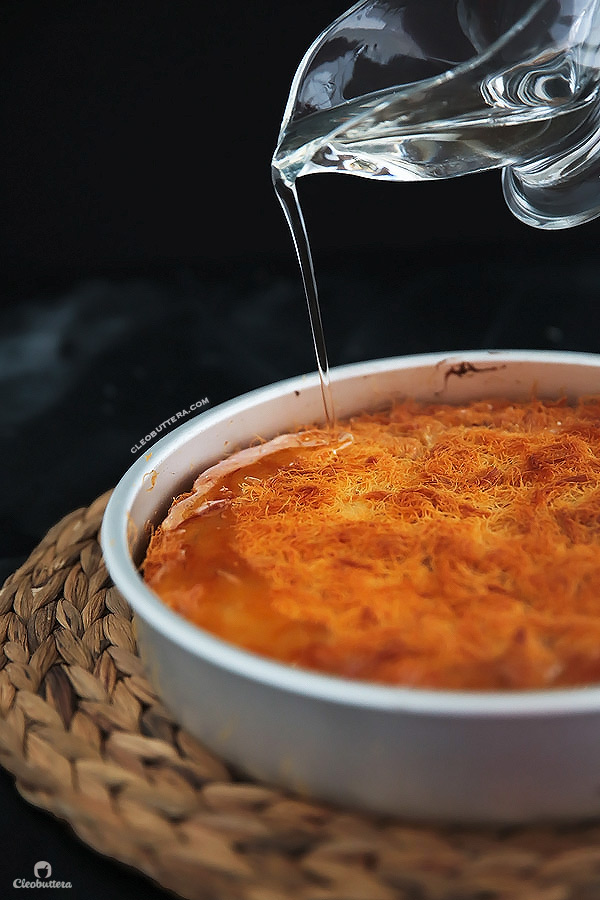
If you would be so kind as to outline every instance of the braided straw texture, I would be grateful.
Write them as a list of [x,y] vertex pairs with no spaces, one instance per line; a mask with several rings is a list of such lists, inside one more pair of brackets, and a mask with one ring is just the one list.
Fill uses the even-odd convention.
[[108,496],[104,494],[89,507],[75,511],[53,527],[22,567],[0,589],[0,762],[13,774],[22,797],[69,823],[81,839],[96,850],[132,866],[188,900],[597,900],[600,896],[600,824],[495,830],[420,827],[308,803],[261,784],[240,780],[175,723],[148,683],[137,651],[131,611],[108,578],[97,537]]

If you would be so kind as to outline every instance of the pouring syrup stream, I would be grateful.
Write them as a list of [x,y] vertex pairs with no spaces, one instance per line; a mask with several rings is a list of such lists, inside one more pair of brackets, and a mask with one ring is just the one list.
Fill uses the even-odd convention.
[[328,428],[332,431],[335,425],[335,413],[331,388],[327,353],[311,250],[304,220],[295,185],[287,183],[279,171],[273,166],[272,173],[273,183],[276,195],[280,202],[291,232],[300,268],[307,304],[320,381],[325,418]]

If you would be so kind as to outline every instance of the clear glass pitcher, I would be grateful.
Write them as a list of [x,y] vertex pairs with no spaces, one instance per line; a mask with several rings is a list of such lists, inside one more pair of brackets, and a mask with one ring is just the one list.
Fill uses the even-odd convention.
[[600,0],[367,0],[355,5],[324,31],[307,51],[294,77],[273,161],[274,175],[291,187],[299,176],[316,172],[334,172],[399,181],[447,178],[501,167],[504,193],[509,208],[521,221],[546,230],[569,227],[600,216]]

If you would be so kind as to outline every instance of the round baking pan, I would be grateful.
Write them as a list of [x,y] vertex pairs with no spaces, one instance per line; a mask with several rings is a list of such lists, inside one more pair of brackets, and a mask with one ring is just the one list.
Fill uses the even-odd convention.
[[[102,549],[113,581],[133,608],[140,650],[154,685],[177,719],[209,748],[251,776],[313,798],[375,812],[431,821],[493,823],[578,819],[600,815],[600,686],[517,692],[438,691],[384,686],[319,674],[277,663],[240,649],[201,630],[166,607],[144,583],[138,571],[152,527],[160,523],[175,496],[190,487],[196,475],[225,456],[255,441],[323,420],[320,383],[316,373],[287,380],[246,394],[198,416],[158,441],[126,472],[109,501],[102,527]],[[485,351],[432,354],[359,363],[331,370],[337,417],[383,406],[395,398],[456,403],[487,397],[575,397],[600,392],[600,356],[560,352]]]

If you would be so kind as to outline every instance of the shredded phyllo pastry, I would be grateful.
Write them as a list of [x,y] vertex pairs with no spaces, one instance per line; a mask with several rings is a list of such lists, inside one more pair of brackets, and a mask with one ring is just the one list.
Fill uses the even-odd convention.
[[569,406],[566,401],[476,402],[463,407],[401,403],[384,413],[363,414],[348,421],[333,435],[316,430],[284,436],[230,457],[197,478],[191,493],[176,499],[167,518],[153,535],[144,566],[144,578],[165,603],[196,624],[248,650],[301,667],[355,679],[439,689],[533,689],[600,682],[600,399],[593,397]]

